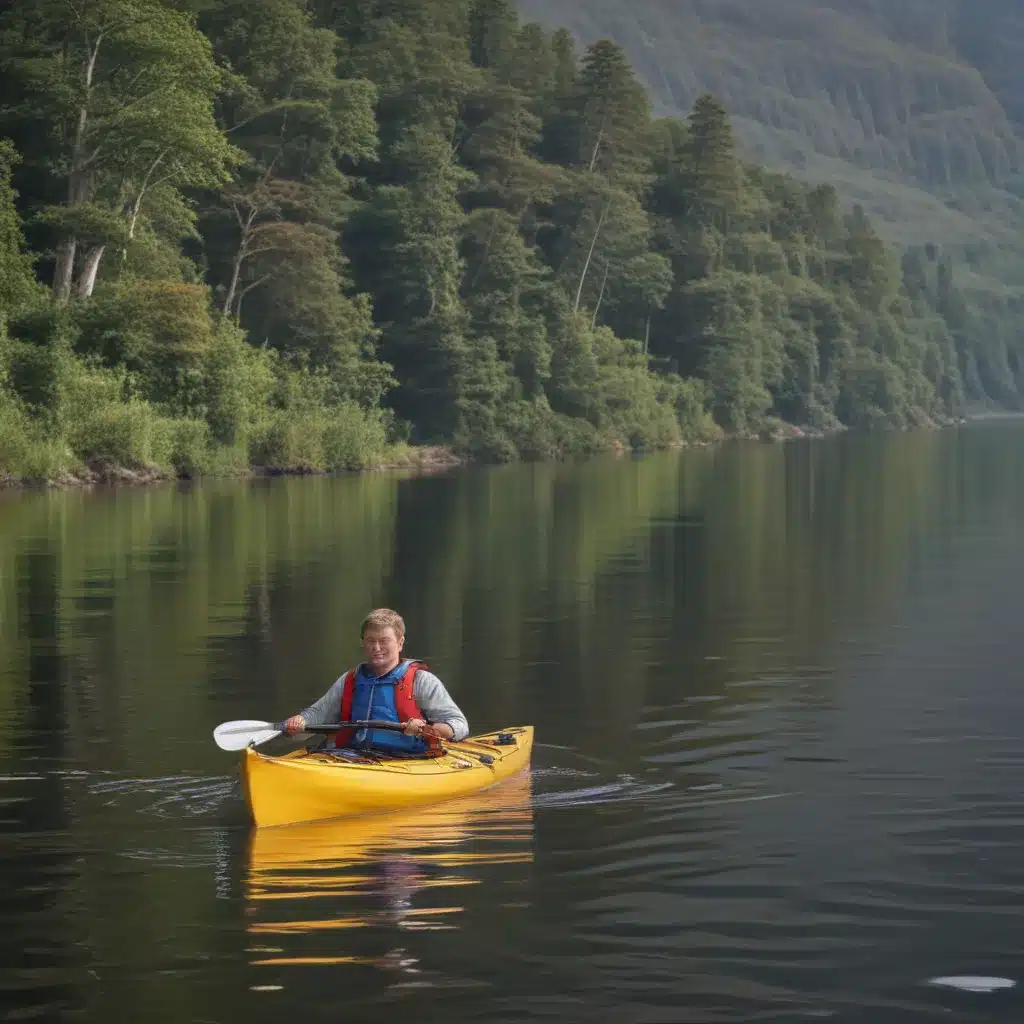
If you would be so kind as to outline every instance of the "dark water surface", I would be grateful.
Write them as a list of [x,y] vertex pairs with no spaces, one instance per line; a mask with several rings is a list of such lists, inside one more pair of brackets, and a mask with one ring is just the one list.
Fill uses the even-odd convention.
[[[546,1022],[833,1021],[1021,1021],[1024,1009],[1024,672],[1020,659],[1024,598],[1024,425],[1009,421],[943,432],[774,446],[742,445],[644,458],[464,471],[420,480],[384,475],[81,493],[0,494],[0,1018],[8,1020]],[[360,616],[380,603],[401,608],[410,627],[410,647],[446,680],[477,730],[533,722],[538,740],[530,778],[465,802],[387,818],[251,832],[243,813],[234,756],[216,750],[209,733],[226,718],[281,718],[316,697],[356,656]],[[986,994],[933,985],[930,979],[964,974],[1010,979],[1021,985]]]

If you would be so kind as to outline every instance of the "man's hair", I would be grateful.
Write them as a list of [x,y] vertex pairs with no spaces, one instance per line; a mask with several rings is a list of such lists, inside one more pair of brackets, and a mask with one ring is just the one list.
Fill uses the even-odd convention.
[[372,611],[365,617],[361,625],[360,632],[361,639],[369,628],[381,629],[392,628],[398,640],[405,637],[405,624],[401,615],[391,609],[381,608]]

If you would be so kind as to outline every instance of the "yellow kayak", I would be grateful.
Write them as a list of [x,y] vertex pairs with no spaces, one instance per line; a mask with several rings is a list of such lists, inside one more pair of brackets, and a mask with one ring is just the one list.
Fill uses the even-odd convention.
[[446,753],[437,758],[379,758],[351,759],[326,753],[298,750],[279,757],[262,755],[250,746],[243,751],[242,777],[247,806],[256,826],[275,826],[419,806],[481,791],[518,773],[529,764],[533,740],[533,726],[523,726],[472,737],[458,743],[446,744]]

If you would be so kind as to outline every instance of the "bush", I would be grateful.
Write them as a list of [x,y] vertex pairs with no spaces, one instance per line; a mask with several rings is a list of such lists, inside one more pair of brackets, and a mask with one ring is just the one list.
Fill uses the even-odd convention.
[[326,467],[332,470],[354,470],[366,468],[383,457],[388,447],[388,426],[384,416],[377,410],[366,411],[353,401],[346,401],[328,412],[321,443]]
[[130,276],[100,289],[79,317],[75,348],[80,354],[98,356],[106,366],[124,366],[138,378],[141,397],[166,407],[179,415],[202,414],[206,362],[216,343],[216,326],[208,289],[200,285],[139,279]]
[[368,467],[384,456],[388,448],[387,432],[383,417],[375,411],[365,411],[353,402],[346,402],[334,407],[318,406],[271,410],[255,431],[249,449],[249,457],[253,464],[269,470],[308,472],[355,470]]
[[296,471],[300,472],[321,471],[326,468],[322,445],[323,425],[315,411],[276,409],[268,412],[254,430],[249,446],[249,457],[252,465],[274,471]]
[[664,377],[664,385],[667,399],[674,407],[682,438],[687,441],[708,442],[720,439],[723,433],[706,408],[707,387],[703,381],[697,378],[680,378],[674,375]]
[[172,420],[158,413],[151,403],[130,395],[130,377],[123,368],[110,369],[72,358],[65,365],[61,382],[61,394],[57,423],[73,454],[90,468],[113,468],[170,470],[173,445]]
[[594,350],[598,359],[598,377],[595,397],[597,406],[595,420],[600,432],[609,443],[621,443],[634,448],[661,448],[679,441],[679,427],[673,405],[667,399],[666,384],[650,371],[647,357],[643,355],[638,342],[618,339],[607,327],[592,332]]
[[170,420],[171,426],[171,442],[170,463],[177,475],[183,477],[197,477],[209,472],[214,462],[211,446],[211,433],[208,424],[203,420],[188,418]]
[[595,454],[607,446],[597,429],[588,421],[555,413],[552,424],[558,452],[563,457],[583,456]]
[[203,363],[202,411],[210,428],[213,440],[222,445],[232,446],[238,444],[243,447],[254,424],[265,411],[275,387],[274,354],[248,345],[240,328],[231,323],[222,323],[215,332]]
[[531,401],[519,400],[503,404],[499,413],[504,432],[515,453],[520,457],[529,460],[542,460],[559,457],[562,453],[556,423],[556,418],[545,398],[541,396]]
[[366,410],[353,401],[332,402],[333,384],[327,374],[291,368],[277,362],[271,408],[266,409],[253,426],[248,456],[254,465],[277,471],[332,471],[364,468],[379,460],[388,449],[388,417],[379,409]]
[[869,350],[857,350],[844,361],[839,373],[839,394],[836,413],[844,424],[865,429],[902,428],[909,424],[908,407],[904,376],[891,361]]
[[72,458],[65,445],[46,437],[43,433],[11,395],[4,392],[0,384],[0,481],[6,478],[21,479],[55,479],[70,468]]
[[103,469],[116,468],[170,470],[173,447],[173,421],[158,415],[150,404],[136,398],[123,403],[111,402],[99,406],[71,426],[67,439],[72,452],[90,468]]
[[2,379],[25,406],[27,412],[34,417],[50,419],[59,415],[62,385],[73,362],[72,346],[75,336],[74,324],[68,311],[48,305],[27,307],[10,319],[10,334],[0,341],[3,350],[0,356],[3,363]]

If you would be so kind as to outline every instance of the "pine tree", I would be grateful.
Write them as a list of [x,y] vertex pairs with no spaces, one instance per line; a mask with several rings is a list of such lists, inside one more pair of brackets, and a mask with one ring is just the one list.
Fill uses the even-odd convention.
[[727,109],[714,97],[707,94],[699,97],[687,122],[688,130],[683,159],[682,188],[689,198],[691,214],[703,222],[713,222],[725,227],[729,214],[739,201],[741,192],[741,171],[736,152],[736,143]]
[[470,58],[475,66],[492,70],[501,81],[506,77],[515,58],[518,30],[518,21],[514,6],[507,0],[471,0],[468,19]]

